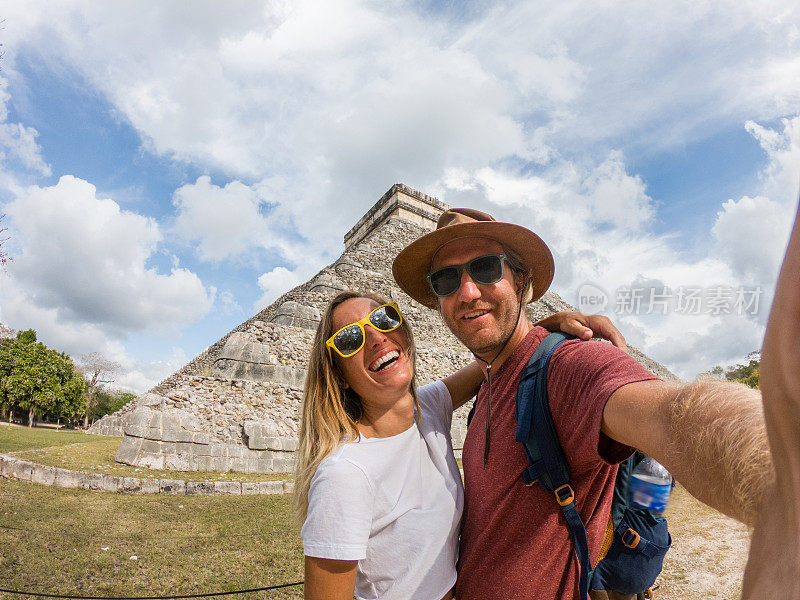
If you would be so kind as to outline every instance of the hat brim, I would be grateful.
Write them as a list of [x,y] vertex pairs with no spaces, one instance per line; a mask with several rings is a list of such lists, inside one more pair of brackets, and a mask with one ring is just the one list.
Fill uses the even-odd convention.
[[430,308],[437,308],[438,298],[431,289],[426,277],[430,269],[432,258],[437,251],[446,244],[459,238],[482,237],[493,239],[514,251],[522,260],[531,280],[533,291],[532,301],[539,299],[548,289],[554,276],[554,261],[549,249],[539,236],[526,228],[515,224],[493,221],[477,221],[451,225],[437,229],[421,237],[410,244],[396,256],[392,266],[393,275],[400,288],[413,299]]

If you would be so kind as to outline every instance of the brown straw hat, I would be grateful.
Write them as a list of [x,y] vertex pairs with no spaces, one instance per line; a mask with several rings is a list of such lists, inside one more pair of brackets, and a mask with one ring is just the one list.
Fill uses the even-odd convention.
[[454,208],[446,211],[439,217],[436,229],[414,241],[398,254],[392,265],[393,276],[400,288],[413,299],[430,308],[436,308],[438,301],[426,278],[434,255],[444,245],[456,239],[472,237],[481,237],[493,239],[514,251],[522,260],[531,280],[533,295],[531,301],[537,300],[545,293],[553,279],[554,271],[553,257],[548,247],[535,233],[519,225],[495,221],[490,215],[473,209],[463,208]]

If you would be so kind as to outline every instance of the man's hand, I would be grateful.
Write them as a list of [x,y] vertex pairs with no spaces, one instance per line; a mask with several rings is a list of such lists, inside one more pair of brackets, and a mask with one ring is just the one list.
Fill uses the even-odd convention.
[[768,437],[777,479],[765,494],[751,542],[750,553],[745,575],[742,599],[798,600],[800,596],[800,345],[800,214],[799,209],[781,270],[767,327],[760,366],[760,381]]
[[554,314],[535,323],[534,325],[540,326],[552,332],[559,331],[575,336],[581,339],[586,340],[596,337],[609,340],[614,345],[627,352],[627,347],[625,339],[621,333],[613,324],[609,318],[601,315],[587,315],[574,311],[563,311]]

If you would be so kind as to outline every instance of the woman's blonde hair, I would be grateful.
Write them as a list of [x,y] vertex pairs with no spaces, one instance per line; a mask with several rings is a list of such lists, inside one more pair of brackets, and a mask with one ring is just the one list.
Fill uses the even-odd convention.
[[[343,442],[356,440],[360,436],[357,424],[362,417],[363,407],[361,400],[350,387],[345,387],[344,378],[336,359],[330,356],[326,344],[327,339],[334,333],[332,316],[334,309],[347,300],[354,298],[366,298],[385,305],[388,301],[377,294],[345,291],[336,296],[329,304],[321,318],[312,345],[305,384],[295,477],[294,498],[297,517],[301,524],[307,516],[310,483],[321,461]],[[419,414],[415,390],[416,384],[416,355],[413,337],[410,327],[404,317],[400,329],[406,336],[409,360],[412,366],[411,392],[413,396],[417,414]]]

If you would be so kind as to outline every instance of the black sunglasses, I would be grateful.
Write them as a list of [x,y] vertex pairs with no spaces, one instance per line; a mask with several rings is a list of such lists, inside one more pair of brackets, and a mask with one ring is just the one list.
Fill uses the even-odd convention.
[[465,269],[473,281],[478,284],[489,285],[496,283],[502,279],[504,272],[504,262],[509,261],[504,253],[495,253],[477,257],[463,264],[446,266],[429,273],[426,277],[434,294],[440,297],[446,297],[457,291],[461,284],[462,273]]

